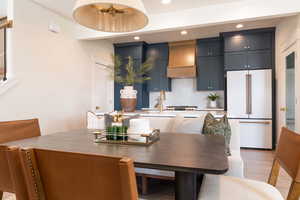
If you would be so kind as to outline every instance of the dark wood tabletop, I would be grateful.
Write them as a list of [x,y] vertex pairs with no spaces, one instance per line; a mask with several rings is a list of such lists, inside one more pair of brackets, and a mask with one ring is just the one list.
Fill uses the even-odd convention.
[[122,145],[114,144],[94,144],[94,136],[87,130],[79,130],[53,134],[7,143],[5,145],[25,147],[32,147],[44,149],[62,151],[111,156],[125,157],[129,157],[133,159],[136,167],[140,167],[156,169],[204,174],[224,174],[228,169],[228,161],[225,152],[225,142],[223,137],[219,136],[207,136],[199,134],[161,133],[161,137],[159,141],[149,146]]

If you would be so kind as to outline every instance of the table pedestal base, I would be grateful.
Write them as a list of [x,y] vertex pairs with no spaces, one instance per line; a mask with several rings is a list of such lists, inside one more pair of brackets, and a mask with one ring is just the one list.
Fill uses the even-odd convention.
[[196,173],[182,172],[176,171],[175,174],[175,182],[176,180],[175,189],[175,199],[178,200],[197,200],[198,192],[197,175]]

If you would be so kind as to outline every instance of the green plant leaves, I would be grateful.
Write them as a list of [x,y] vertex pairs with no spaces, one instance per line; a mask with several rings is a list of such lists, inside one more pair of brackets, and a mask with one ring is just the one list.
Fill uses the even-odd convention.
[[134,68],[134,61],[132,57],[130,55],[128,58],[128,62],[125,66],[125,69],[126,73],[122,73],[122,62],[119,56],[117,55],[113,57],[114,63],[114,80],[118,83],[119,83],[130,86],[135,84],[136,83],[142,83],[151,79],[147,74],[153,69],[153,65],[154,59],[152,58],[147,59],[147,61],[145,62],[137,69]]

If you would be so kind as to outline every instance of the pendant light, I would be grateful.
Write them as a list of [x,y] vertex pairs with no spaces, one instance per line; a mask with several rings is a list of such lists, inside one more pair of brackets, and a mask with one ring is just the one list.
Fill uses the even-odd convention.
[[146,15],[146,11],[143,4],[141,0],[77,0],[77,1],[73,10],[73,17],[75,21],[84,26],[92,29],[101,31],[106,32],[126,32],[135,31],[144,28],[148,23],[148,18]]

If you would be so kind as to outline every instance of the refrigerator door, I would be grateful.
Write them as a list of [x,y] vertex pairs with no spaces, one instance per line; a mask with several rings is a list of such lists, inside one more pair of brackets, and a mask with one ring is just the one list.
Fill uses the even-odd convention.
[[227,74],[227,104],[228,116],[234,118],[248,118],[249,116],[247,112],[248,104],[246,103],[250,100],[247,97],[248,86],[247,81],[248,71],[228,71]]
[[255,120],[250,119],[246,120],[240,120],[240,133],[241,147],[252,148],[272,149],[272,120]]
[[249,101],[248,107],[249,111],[249,116],[250,118],[261,119],[271,119],[272,117],[272,71],[271,69],[269,70],[250,70],[249,73],[248,78],[249,76],[250,87],[248,87]]

